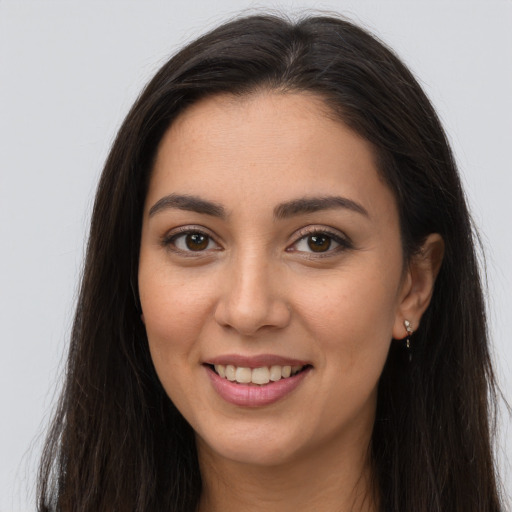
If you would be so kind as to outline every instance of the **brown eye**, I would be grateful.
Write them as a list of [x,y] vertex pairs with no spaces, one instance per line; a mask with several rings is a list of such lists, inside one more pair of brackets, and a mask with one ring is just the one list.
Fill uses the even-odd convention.
[[311,235],[307,237],[307,244],[311,251],[316,252],[323,252],[328,251],[331,247],[332,240],[331,237],[321,234],[316,235]]
[[163,245],[172,250],[175,250],[181,253],[197,253],[220,249],[219,245],[214,240],[211,236],[204,232],[191,229],[171,236],[163,240]]
[[209,238],[207,235],[200,233],[190,233],[185,236],[185,243],[187,248],[192,251],[201,251],[207,248],[209,244]]
[[286,249],[289,252],[309,253],[312,257],[314,252],[319,257],[335,255],[341,252],[341,251],[351,249],[353,246],[348,237],[321,230],[315,230],[305,234],[301,237],[293,244]]

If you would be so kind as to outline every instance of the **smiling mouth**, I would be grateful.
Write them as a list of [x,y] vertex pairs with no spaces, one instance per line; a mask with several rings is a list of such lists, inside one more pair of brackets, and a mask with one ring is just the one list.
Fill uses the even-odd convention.
[[279,365],[265,366],[254,368],[231,365],[211,364],[206,365],[220,377],[237,384],[252,384],[262,386],[273,382],[277,382],[294,376],[302,372],[311,367],[311,365],[295,366],[284,365],[284,366]]

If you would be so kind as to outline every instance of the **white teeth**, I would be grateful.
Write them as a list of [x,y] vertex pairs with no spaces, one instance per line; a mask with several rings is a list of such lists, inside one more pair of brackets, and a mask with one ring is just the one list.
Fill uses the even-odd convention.
[[270,380],[273,381],[277,381],[281,379],[282,377],[282,371],[281,366],[273,365],[275,366],[271,366],[270,371]]
[[275,365],[268,367],[260,367],[252,369],[247,367],[237,367],[233,365],[214,365],[215,370],[220,377],[243,384],[247,384],[251,383],[259,385],[263,385],[269,383],[270,381],[275,382],[283,378],[287,378],[298,373],[304,367],[285,365],[286,366]]
[[262,367],[260,368],[256,368],[252,370],[252,382],[255,384],[261,384],[259,385],[267,384],[270,380],[270,372],[268,368],[266,367]]
[[235,380],[240,383],[250,383],[252,378],[252,372],[250,368],[242,367],[237,367],[235,376]]
[[227,377],[226,376],[226,369],[224,365],[216,365],[215,368],[218,374],[223,378]]
[[231,381],[235,381],[236,375],[235,377],[236,371],[236,370],[235,366],[231,365],[227,365],[225,368],[225,378],[226,378]]

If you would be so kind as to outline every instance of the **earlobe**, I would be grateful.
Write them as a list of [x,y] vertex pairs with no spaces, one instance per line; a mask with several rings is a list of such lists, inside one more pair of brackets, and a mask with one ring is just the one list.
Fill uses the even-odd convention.
[[395,320],[392,336],[396,339],[404,339],[407,335],[407,331],[404,326],[406,319],[412,327],[414,331],[418,330],[421,318],[429,304],[434,290],[435,281],[441,266],[444,254],[444,241],[439,234],[435,233],[429,235],[418,252],[412,256],[402,288],[402,295]]

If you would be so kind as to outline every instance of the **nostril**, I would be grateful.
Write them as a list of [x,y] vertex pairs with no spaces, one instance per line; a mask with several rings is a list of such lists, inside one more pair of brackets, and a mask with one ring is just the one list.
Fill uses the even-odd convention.
[[222,301],[218,305],[215,312],[215,318],[218,324],[224,328],[232,329],[244,336],[252,336],[263,329],[280,329],[286,327],[289,323],[291,316],[291,309],[282,299],[269,298],[264,301],[241,301],[231,297],[231,300]]

